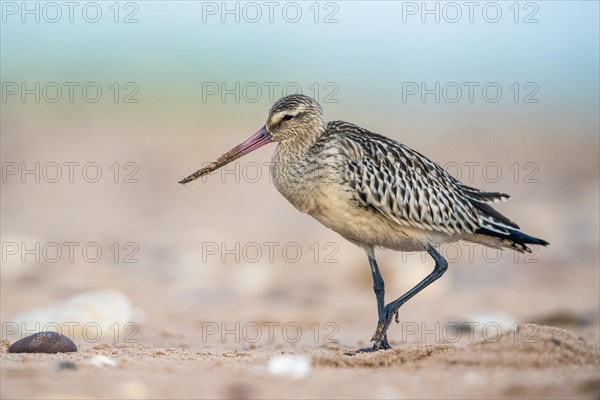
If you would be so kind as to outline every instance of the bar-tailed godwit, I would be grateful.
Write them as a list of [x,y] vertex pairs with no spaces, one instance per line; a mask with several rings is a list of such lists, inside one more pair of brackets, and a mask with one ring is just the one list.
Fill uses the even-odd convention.
[[[378,310],[378,323],[373,339],[373,350],[388,349],[387,331],[394,317],[398,322],[398,310],[408,300],[443,275],[447,268],[447,262],[433,247],[443,243],[464,240],[498,248],[509,248],[521,252],[530,252],[529,244],[546,246],[548,242],[528,235],[519,230],[519,226],[492,208],[489,204],[508,200],[509,196],[503,193],[482,191],[462,184],[438,165],[419,153],[391,139],[347,122],[325,120],[321,105],[312,98],[302,95],[291,95],[279,99],[271,108],[265,125],[257,133],[219,158],[214,162],[180,181],[185,184],[211,172],[242,156],[271,142],[278,143],[272,158],[271,173],[276,188],[297,210],[308,214],[346,239],[364,249],[369,260]],[[435,262],[434,270],[408,292],[386,305],[384,301],[384,282],[375,258],[375,247],[382,247],[401,251],[427,251]]]

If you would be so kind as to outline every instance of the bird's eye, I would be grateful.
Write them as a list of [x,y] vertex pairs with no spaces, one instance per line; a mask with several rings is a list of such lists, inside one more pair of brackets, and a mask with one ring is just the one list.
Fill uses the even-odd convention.
[[288,121],[292,119],[293,117],[293,115],[287,114],[281,119],[284,121]]

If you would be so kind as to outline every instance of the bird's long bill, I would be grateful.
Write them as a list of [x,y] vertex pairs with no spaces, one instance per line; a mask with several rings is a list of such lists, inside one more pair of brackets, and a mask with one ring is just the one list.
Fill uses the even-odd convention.
[[207,166],[200,169],[178,182],[184,184],[188,183],[214,171],[231,162],[265,145],[272,142],[272,135],[267,130],[264,125],[261,129],[248,139],[221,156],[215,162],[211,163]]

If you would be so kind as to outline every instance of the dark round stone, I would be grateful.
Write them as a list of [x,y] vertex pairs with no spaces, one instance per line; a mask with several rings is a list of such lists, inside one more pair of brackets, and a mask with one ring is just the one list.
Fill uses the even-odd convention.
[[8,349],[8,353],[53,353],[76,352],[77,350],[76,345],[68,337],[56,332],[39,332],[21,339],[13,343]]

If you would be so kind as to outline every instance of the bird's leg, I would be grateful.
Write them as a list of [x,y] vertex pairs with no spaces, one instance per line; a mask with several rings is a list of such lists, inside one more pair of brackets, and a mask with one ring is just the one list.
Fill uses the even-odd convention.
[[[367,253],[372,274],[373,282],[373,289],[376,296],[378,315],[378,319],[381,319],[383,314],[385,303],[384,297],[385,293],[384,286],[384,281],[379,269],[375,258],[373,248],[367,249]],[[391,348],[387,340],[387,335],[384,334],[380,345],[378,348],[370,347],[362,348],[354,352],[347,353],[347,355],[353,355],[361,353],[370,352],[381,349],[386,350]]]
[[[383,314],[385,304],[384,295],[385,297],[384,281],[379,269],[374,255],[368,255],[369,262],[372,274],[373,282],[373,289],[375,293],[376,297],[378,314],[378,318],[381,319]],[[392,349],[387,340],[387,335],[388,334],[384,333],[380,346],[376,349],[373,350],[386,349]]]
[[413,288],[399,298],[388,304],[383,308],[383,312],[381,313],[376,331],[371,341],[374,341],[373,350],[377,350],[382,348],[383,343],[387,343],[386,337],[386,333],[392,321],[393,316],[398,323],[398,309],[407,301],[433,282],[442,276],[447,269],[448,263],[430,244],[426,244],[425,248],[435,261],[435,266],[433,271]]

